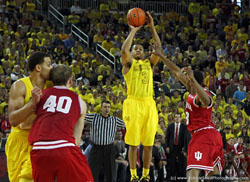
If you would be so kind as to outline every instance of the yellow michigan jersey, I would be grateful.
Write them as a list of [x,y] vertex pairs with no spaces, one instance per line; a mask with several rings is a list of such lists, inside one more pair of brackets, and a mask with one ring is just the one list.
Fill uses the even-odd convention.
[[152,97],[153,95],[153,72],[152,70],[150,61],[148,59],[144,60],[136,60],[134,58],[130,69],[126,75],[124,75],[125,80],[127,85],[127,94],[130,96],[132,96],[140,98]]
[[152,146],[154,142],[154,136],[155,136],[158,124],[158,115],[155,102],[153,99],[153,73],[150,61],[148,59],[144,60],[137,60],[133,59],[132,64],[130,69],[124,76],[127,86],[127,93],[128,97],[123,104],[123,119],[125,123],[127,131],[125,138],[125,142],[130,145],[137,146],[141,143],[145,146]]
[[[16,127],[12,127],[12,131],[8,137],[5,148],[5,152],[7,157],[7,165],[9,178],[10,182],[31,182],[33,181],[32,174],[32,168],[30,158],[30,152],[32,148],[29,144],[28,140],[29,130],[25,130],[20,128],[20,124]],[[29,77],[19,79],[25,84],[26,90],[26,95],[24,100],[24,104],[25,104],[30,101],[31,96],[31,92],[33,88],[33,86]],[[46,83],[46,87],[52,83]]]

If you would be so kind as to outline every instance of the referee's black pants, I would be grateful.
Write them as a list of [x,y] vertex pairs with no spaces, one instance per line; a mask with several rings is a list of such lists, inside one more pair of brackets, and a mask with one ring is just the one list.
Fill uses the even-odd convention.
[[103,167],[105,177],[107,182],[112,182],[114,178],[115,158],[115,146],[112,144],[108,144],[110,145],[93,145],[93,146],[90,152],[89,160],[88,160],[90,168],[92,172],[93,177],[95,182],[98,182],[98,178],[100,173],[101,168]]

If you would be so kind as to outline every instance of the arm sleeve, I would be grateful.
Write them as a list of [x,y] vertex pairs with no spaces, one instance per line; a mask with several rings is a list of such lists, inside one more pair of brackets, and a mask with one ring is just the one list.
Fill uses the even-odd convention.
[[125,127],[124,121],[119,118],[116,117],[117,126],[120,127]]
[[96,114],[87,114],[85,118],[85,122],[92,123],[92,121],[93,121]]

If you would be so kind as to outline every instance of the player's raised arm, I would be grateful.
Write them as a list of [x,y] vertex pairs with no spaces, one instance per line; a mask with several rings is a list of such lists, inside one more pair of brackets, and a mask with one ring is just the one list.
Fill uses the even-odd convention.
[[193,70],[189,67],[185,67],[187,68],[184,68],[184,70],[187,74],[188,79],[189,79],[192,86],[195,89],[196,93],[198,96],[199,101],[201,102],[203,107],[206,107],[210,105],[211,104],[211,100],[208,95],[205,91],[203,87],[197,82],[194,76]]
[[178,80],[182,82],[187,89],[188,90],[189,90],[188,81],[185,75],[183,74],[181,69],[175,64],[165,57],[162,51],[162,47],[156,43],[155,43],[153,47],[154,48],[153,53],[155,55],[160,57],[160,58],[165,64],[170,71],[175,75]]
[[75,123],[74,132],[75,144],[78,146],[80,146],[81,139],[82,133],[84,126],[84,120],[86,115],[87,107],[87,106],[85,102],[81,100],[81,103],[80,103],[82,106],[82,113],[76,124]]
[[[154,39],[154,43],[155,43],[161,47],[162,46],[161,43],[160,39],[157,32],[156,31],[155,27],[154,26],[154,21],[150,13],[148,12],[147,11],[148,19],[148,24],[152,33],[153,39]],[[150,61],[153,66],[154,66],[158,63],[159,59],[159,57],[157,55],[153,54],[152,54],[150,58]]]
[[[24,83],[21,81],[16,81],[11,87],[10,91],[8,107],[9,111],[9,120],[11,125],[14,126],[14,127],[27,120],[27,118],[34,112],[37,103],[34,97],[26,104],[24,106],[24,102],[26,94],[26,89]],[[39,90],[35,90],[35,94],[39,95],[42,92]]]
[[130,25],[129,24],[130,30],[130,32],[128,36],[124,42],[121,49],[122,63],[122,65],[126,67],[129,62],[131,63],[131,59],[130,48],[131,48],[133,39],[136,33],[141,27],[142,26],[138,27],[134,27]]

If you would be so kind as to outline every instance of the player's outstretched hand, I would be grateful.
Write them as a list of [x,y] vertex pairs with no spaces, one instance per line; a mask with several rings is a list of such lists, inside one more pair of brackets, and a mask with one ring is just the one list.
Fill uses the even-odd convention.
[[35,105],[39,102],[42,94],[42,91],[39,87],[35,86],[31,92],[32,96],[32,104]]
[[187,78],[191,81],[194,79],[194,75],[193,70],[189,67],[185,67],[184,70],[186,73],[187,74]]
[[153,49],[152,54],[153,54],[162,58],[164,57],[163,51],[161,46],[159,44],[155,43],[154,44],[153,46],[152,44]]
[[146,12],[147,14],[148,19],[147,19],[149,27],[152,28],[154,27],[154,21],[150,13],[149,12],[149,11]]

